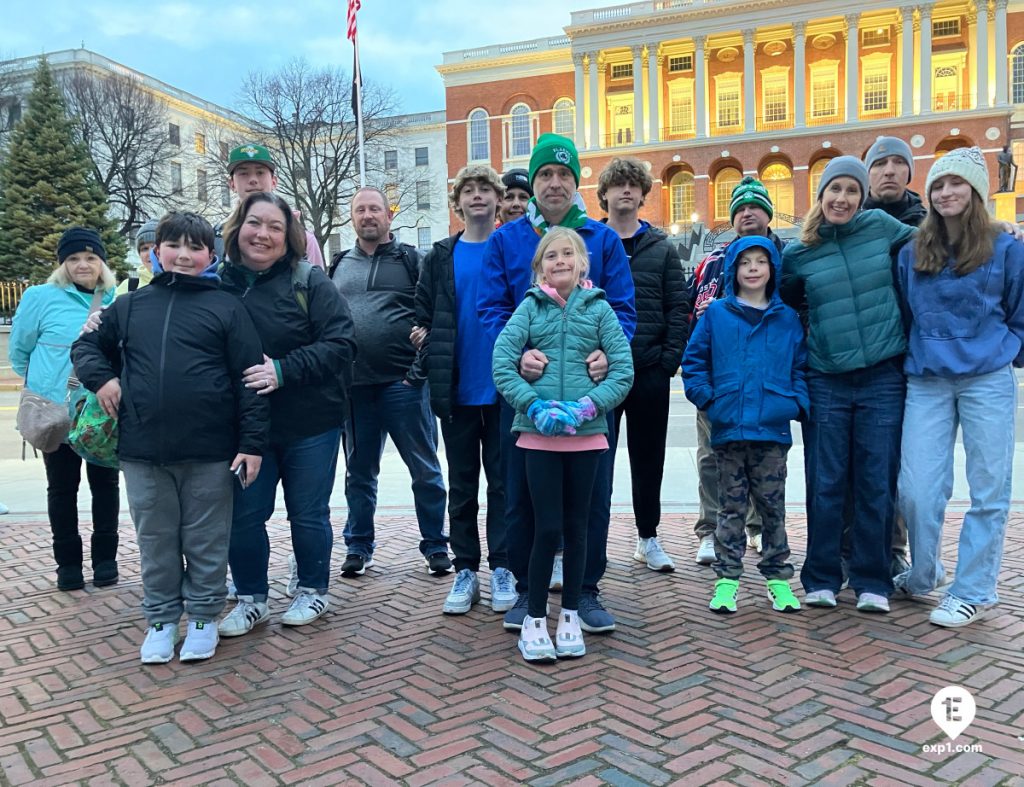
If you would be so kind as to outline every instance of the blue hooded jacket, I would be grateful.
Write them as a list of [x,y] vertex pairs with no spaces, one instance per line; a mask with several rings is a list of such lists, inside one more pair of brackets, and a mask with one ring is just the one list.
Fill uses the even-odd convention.
[[[775,442],[792,445],[790,422],[809,412],[809,396],[805,378],[806,352],[803,330],[796,311],[782,303],[778,285],[781,278],[781,258],[775,245],[767,238],[752,235],[729,244],[725,265],[725,297],[710,304],[691,335],[682,363],[685,394],[700,410],[706,410],[711,424],[711,442],[713,446],[735,441]],[[768,254],[772,265],[767,290],[769,304],[760,322],[751,325],[734,293],[738,255],[752,247],[762,247]]]

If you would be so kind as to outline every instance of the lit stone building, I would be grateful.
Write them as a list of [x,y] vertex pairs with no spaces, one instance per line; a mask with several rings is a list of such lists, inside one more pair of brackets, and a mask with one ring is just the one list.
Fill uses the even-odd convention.
[[[500,171],[526,164],[537,135],[550,130],[573,137],[580,149],[584,175],[580,190],[596,216],[596,176],[613,155],[630,154],[648,162],[656,184],[642,215],[683,235],[727,222],[730,191],[745,173],[759,176],[771,190],[778,214],[775,224],[783,230],[806,211],[828,158],[842,154],[862,155],[879,134],[899,135],[912,145],[917,173],[911,187],[920,191],[933,158],[958,145],[978,144],[989,156],[993,187],[998,183],[994,153],[1018,136],[1015,119],[1018,108],[1024,128],[1024,2],[944,2],[897,6],[878,0],[865,0],[851,7],[833,0],[650,0],[572,13],[563,35],[446,53],[438,69],[446,84],[449,177],[468,161],[485,161]],[[1024,162],[1024,143],[1015,158]]]

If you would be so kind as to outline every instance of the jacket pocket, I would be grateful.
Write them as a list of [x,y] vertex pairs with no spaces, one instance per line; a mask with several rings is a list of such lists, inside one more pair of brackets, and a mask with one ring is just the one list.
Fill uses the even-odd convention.
[[771,381],[766,380],[762,382],[763,390],[760,419],[760,424],[765,426],[775,424],[787,423],[798,418],[799,414],[799,406],[796,396],[791,387]]
[[738,424],[741,413],[740,391],[741,383],[737,380],[715,386],[713,392],[713,399],[707,410],[708,419],[714,424],[730,426]]

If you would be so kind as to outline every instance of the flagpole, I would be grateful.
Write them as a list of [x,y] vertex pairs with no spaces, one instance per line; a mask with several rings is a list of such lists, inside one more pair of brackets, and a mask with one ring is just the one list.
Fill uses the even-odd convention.
[[366,186],[365,175],[365,158],[361,87],[362,81],[358,42],[358,37],[356,34],[353,38],[355,69],[353,88],[356,92],[356,116],[358,145],[360,189]]

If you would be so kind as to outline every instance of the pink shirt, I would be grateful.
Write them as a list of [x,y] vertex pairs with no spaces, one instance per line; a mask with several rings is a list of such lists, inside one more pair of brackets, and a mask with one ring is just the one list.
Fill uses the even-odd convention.
[[313,265],[325,270],[325,264],[320,246],[314,234],[310,231],[306,229],[306,239],[307,243],[306,254],[306,259]]

